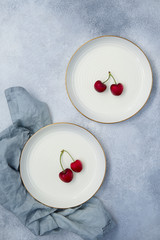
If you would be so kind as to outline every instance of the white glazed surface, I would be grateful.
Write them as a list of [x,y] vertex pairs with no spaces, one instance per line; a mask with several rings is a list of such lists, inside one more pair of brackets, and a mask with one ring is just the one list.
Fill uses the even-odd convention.
[[[97,191],[101,184],[105,175],[106,163],[105,156],[102,148],[94,136],[84,129],[74,125],[61,123],[47,126],[36,133],[28,142],[25,146],[21,158],[20,170],[22,179],[27,189],[31,195],[41,202],[52,207],[63,208],[73,207],[79,205],[89,199]],[[79,173],[74,173],[74,179],[69,183],[65,183],[59,179],[59,172],[62,171],[59,160],[60,153],[63,148],[70,152],[74,159],[80,159],[83,164],[83,170]],[[65,152],[61,160],[64,168],[70,167],[71,159]]]
[[[149,62],[141,50],[134,44],[127,40],[117,37],[106,36],[106,37],[97,38],[87,43],[80,48],[73,57],[69,65],[66,77],[68,93],[75,107],[84,115],[93,120],[105,123],[110,123],[122,121],[132,116],[140,110],[148,99],[152,86],[152,74]],[[117,82],[124,84],[124,90],[121,96],[114,96],[110,90],[110,85],[114,83],[111,78],[107,83],[107,90],[102,93],[95,92],[94,85],[95,81],[100,80],[105,81],[108,76],[108,71],[111,71]]]

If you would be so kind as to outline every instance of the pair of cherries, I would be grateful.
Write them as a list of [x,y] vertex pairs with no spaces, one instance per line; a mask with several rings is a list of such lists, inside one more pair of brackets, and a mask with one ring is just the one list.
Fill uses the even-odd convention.
[[[71,171],[77,172],[81,172],[81,171],[83,167],[82,162],[79,160],[74,160],[70,153],[68,151],[64,150],[62,150],[60,156],[60,164],[62,168],[63,172],[62,170],[59,174],[59,178],[64,182],[68,183],[72,181],[73,177],[73,172]],[[62,156],[65,151],[71,158],[73,162],[70,165],[71,169],[68,168],[64,169],[62,163]]]
[[99,92],[104,92],[107,88],[106,84],[105,84],[110,78],[111,76],[113,80],[114,80],[115,84],[112,84],[110,88],[111,91],[113,95],[118,96],[122,94],[123,90],[123,85],[121,83],[117,83],[115,79],[111,73],[112,72],[108,72],[109,74],[108,79],[103,82],[99,80],[96,81],[94,85],[95,90]]

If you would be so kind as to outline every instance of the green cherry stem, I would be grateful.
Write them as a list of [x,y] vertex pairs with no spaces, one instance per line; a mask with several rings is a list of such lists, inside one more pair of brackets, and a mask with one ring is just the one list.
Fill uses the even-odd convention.
[[110,71],[109,73],[109,77],[110,75],[113,79],[115,83],[116,85],[117,83],[115,79],[111,73]]
[[64,152],[68,153],[68,154],[71,158],[73,162],[75,161],[73,157],[71,155],[67,150],[61,150]]
[[111,77],[112,77],[116,85],[117,83],[115,79],[109,70],[109,72],[108,72],[109,76],[108,77],[103,83],[107,82],[110,78]]
[[64,152],[64,150],[62,150],[60,156],[60,164],[61,166],[63,171],[65,171],[62,164],[62,156]]
[[109,71],[109,76],[103,83],[107,82],[110,78],[111,74],[110,76],[110,72]]

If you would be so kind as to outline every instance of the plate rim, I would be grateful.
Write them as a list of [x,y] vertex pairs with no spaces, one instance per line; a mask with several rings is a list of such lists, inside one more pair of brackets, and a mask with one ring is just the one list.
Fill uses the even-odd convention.
[[[80,113],[85,117],[92,121],[99,123],[106,124],[110,124],[119,123],[127,120],[131,118],[141,111],[144,106],[145,106],[148,101],[152,91],[153,85],[153,74],[151,65],[149,60],[147,56],[144,52],[137,44],[130,40],[126,38],[120,36],[112,35],[103,35],[91,39],[87,41],[83,44],[74,52],[69,61],[67,65],[65,76],[65,87],[67,92],[68,98],[69,96],[70,101],[75,108]],[[92,41],[104,37],[113,37],[118,38],[129,41],[131,43],[137,47],[143,53],[147,60],[148,61],[151,72],[151,79],[152,77],[151,88],[149,94],[145,102],[139,110],[132,115],[131,116],[119,121],[110,122],[106,122],[98,121],[89,117],[84,114],[76,107],[71,98],[69,94],[69,92],[67,86],[67,75],[69,66],[72,60],[75,55],[83,46]]]
[[[107,166],[107,162],[105,153],[103,148],[101,144],[95,135],[92,133],[87,129],[77,124],[68,122],[55,122],[57,123],[52,123],[45,126],[36,131],[26,142],[24,145],[20,155],[19,161],[19,165],[20,179],[22,183],[27,191],[31,196],[32,197],[37,201],[45,206],[52,208],[61,209],[65,209],[77,207],[85,203],[93,197],[98,192],[102,185],[104,181],[106,174]],[[73,125],[87,131],[87,132],[93,136],[101,148],[103,153],[105,162],[105,166],[104,175],[102,181],[100,185],[94,194],[86,200],[80,204],[74,206],[66,207],[56,207],[48,205],[42,202],[33,196],[27,188],[23,180],[21,172],[21,161],[23,152],[27,144],[35,134],[39,132],[45,128],[46,128],[53,125],[61,125],[59,124]]]

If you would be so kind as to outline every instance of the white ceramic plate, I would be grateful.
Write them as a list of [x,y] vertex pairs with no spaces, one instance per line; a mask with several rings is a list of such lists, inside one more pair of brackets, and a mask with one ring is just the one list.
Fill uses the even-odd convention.
[[[106,170],[106,161],[103,149],[98,141],[90,132],[79,126],[68,123],[56,123],[43,128],[31,137],[23,149],[20,161],[20,171],[22,180],[27,190],[35,199],[48,206],[58,208],[66,208],[78,206],[93,196],[99,189],[103,181]],[[84,168],[80,173],[74,173],[74,179],[69,183],[64,183],[59,178],[59,172],[62,171],[59,160],[60,153],[62,149],[66,149],[75,159],[79,159],[82,161]],[[62,161],[64,168],[70,167],[71,160],[68,155],[64,153]]]
[[[152,87],[152,72],[150,64],[147,58],[140,48],[130,41],[121,37],[109,36],[105,36],[93,39],[81,46],[73,55],[68,65],[66,73],[66,86],[69,97],[71,101],[78,111],[90,119],[98,122],[109,123],[119,122],[130,118],[140,110],[148,100]],[[117,81],[122,83],[124,86],[124,90],[121,96],[115,96],[110,93],[110,85],[114,83],[111,79],[107,84],[108,88],[104,93],[95,92],[94,85],[95,81],[100,80],[104,81],[108,76],[108,71],[111,71]]]

